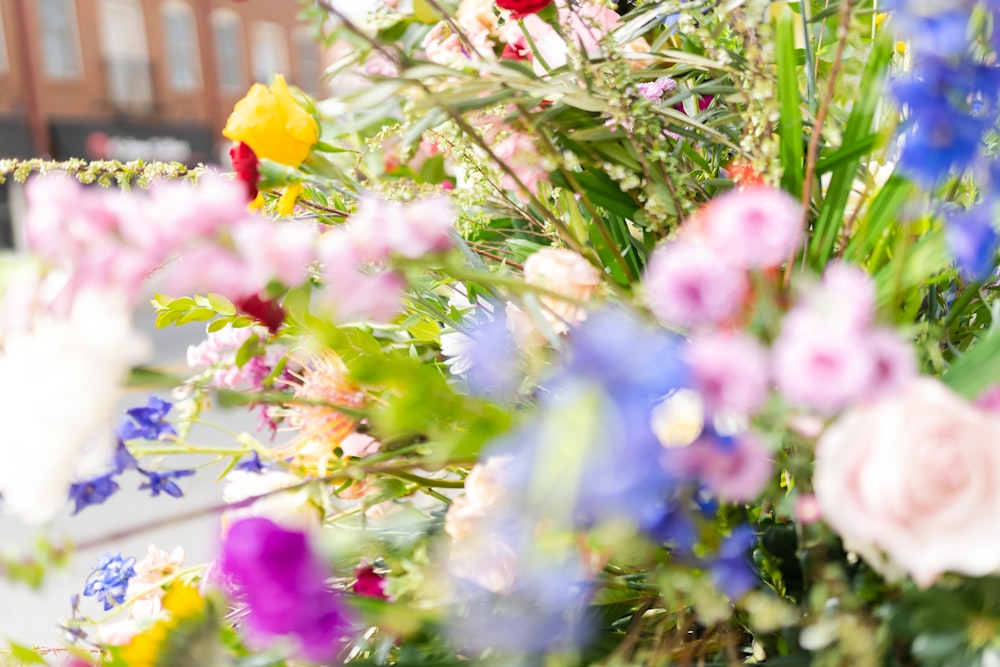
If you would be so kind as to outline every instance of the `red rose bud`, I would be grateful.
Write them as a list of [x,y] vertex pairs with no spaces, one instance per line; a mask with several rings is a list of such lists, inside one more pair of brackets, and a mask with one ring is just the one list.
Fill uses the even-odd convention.
[[504,59],[519,61],[531,60],[532,55],[525,39],[521,37],[513,43],[506,44],[499,58]]
[[285,314],[280,304],[275,300],[265,300],[255,295],[238,300],[234,305],[244,314],[257,320],[266,327],[274,335],[284,321]]
[[383,599],[388,599],[388,595],[384,592],[385,578],[381,575],[376,573],[371,565],[364,565],[355,569],[355,576],[358,578],[353,586],[353,592],[358,595]]
[[253,149],[245,143],[241,142],[231,148],[229,153],[233,168],[238,178],[246,184],[249,201],[254,200],[258,194],[259,173],[258,169],[259,161]]
[[511,18],[518,19],[539,12],[552,4],[552,0],[496,0],[497,7],[511,12]]

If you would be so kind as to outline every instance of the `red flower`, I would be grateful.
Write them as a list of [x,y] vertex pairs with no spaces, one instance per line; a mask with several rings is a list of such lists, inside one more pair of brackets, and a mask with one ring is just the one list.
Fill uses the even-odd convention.
[[353,586],[353,592],[358,595],[383,599],[389,599],[384,590],[385,578],[375,572],[373,567],[369,565],[363,565],[355,570],[355,576],[358,578]]
[[257,320],[268,328],[273,335],[278,329],[284,321],[285,314],[280,304],[275,300],[265,300],[256,295],[238,300],[235,305],[242,313]]
[[497,0],[496,4],[499,8],[511,11],[511,18],[515,19],[522,18],[528,15],[537,13],[551,4],[553,0]]
[[258,165],[259,161],[253,149],[245,143],[241,142],[231,148],[229,153],[233,168],[238,178],[246,184],[249,200],[254,200],[258,194],[257,184],[259,179]]

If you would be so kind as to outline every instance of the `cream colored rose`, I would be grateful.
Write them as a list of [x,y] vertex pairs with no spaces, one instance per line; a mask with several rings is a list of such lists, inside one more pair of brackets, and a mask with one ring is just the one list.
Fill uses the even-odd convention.
[[[815,492],[824,520],[842,536],[846,545],[883,570],[888,564],[907,572],[922,587],[929,586],[946,571],[981,577],[1000,569],[1000,418],[974,408],[935,379],[924,377],[902,390],[847,412],[822,435],[817,446],[814,479]],[[878,563],[877,550],[884,552],[890,563]]]
[[571,327],[578,325],[586,319],[586,310],[576,302],[587,301],[592,297],[600,284],[601,273],[584,258],[577,253],[567,249],[549,247],[540,250],[529,256],[524,265],[524,274],[526,282],[566,296],[574,301],[569,301],[550,296],[541,296],[540,301],[544,307],[546,318],[556,333],[565,333]]

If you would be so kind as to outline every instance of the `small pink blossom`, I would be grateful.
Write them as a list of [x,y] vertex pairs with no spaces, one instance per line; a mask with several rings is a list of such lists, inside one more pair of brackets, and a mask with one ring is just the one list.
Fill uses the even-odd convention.
[[345,437],[340,443],[339,446],[344,456],[349,456],[358,458],[362,458],[379,451],[381,444],[378,440],[368,435],[360,433],[354,432]]
[[762,186],[740,191],[733,191],[714,199],[704,211],[705,233],[709,243],[718,250],[719,254],[738,266],[746,268],[769,268],[777,266],[789,259],[798,248],[804,224],[802,206],[785,192],[772,188]]
[[763,405],[768,393],[769,379],[767,355],[762,345],[753,338],[745,334],[712,333],[693,338],[687,349],[686,355],[692,371],[694,386],[710,410],[717,411],[731,411],[743,414],[753,413]]
[[655,251],[649,263],[644,283],[645,300],[654,313],[666,323],[688,327],[698,327],[721,323],[737,314],[747,294],[748,284],[743,270],[722,260],[708,246],[693,242],[667,243]]
[[640,95],[645,98],[652,101],[660,101],[664,95],[675,90],[677,86],[677,81],[670,77],[661,77],[655,80],[639,83],[636,87]]
[[369,196],[362,199],[356,212],[350,217],[347,227],[342,231],[348,234],[353,244],[358,261],[378,262],[389,258],[393,254],[412,259],[418,258],[430,253],[448,249],[452,244],[450,236],[455,218],[455,212],[448,197],[429,197],[410,202],[395,202]]
[[218,293],[234,301],[259,293],[266,287],[258,278],[250,279],[246,277],[251,274],[250,268],[244,260],[232,251],[213,244],[197,246],[168,264],[162,271],[165,291],[171,294],[204,294],[210,292]]
[[820,520],[821,516],[821,509],[815,495],[811,494],[803,494],[798,496],[795,503],[794,510],[795,518],[804,525],[810,525]]
[[146,618],[157,615],[162,609],[161,600],[164,592],[161,586],[166,578],[180,570],[184,561],[184,550],[180,547],[175,548],[171,554],[150,545],[145,558],[135,564],[136,575],[129,580],[126,597],[133,600],[130,612],[131,618]]

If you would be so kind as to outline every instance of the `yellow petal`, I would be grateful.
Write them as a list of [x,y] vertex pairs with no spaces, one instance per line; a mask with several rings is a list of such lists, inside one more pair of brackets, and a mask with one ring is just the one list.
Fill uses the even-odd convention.
[[174,619],[186,618],[199,613],[204,609],[205,601],[196,587],[175,582],[166,592],[162,602],[164,609],[168,610]]
[[248,210],[253,211],[258,211],[262,209],[265,203],[264,197],[262,193],[258,192],[258,193],[254,200],[248,204]]
[[259,159],[268,159],[291,166],[296,167],[306,158],[319,137],[319,129],[315,120],[291,95],[283,76],[277,75],[270,89],[258,83],[253,85],[246,96],[236,104],[223,132],[224,136],[234,141],[242,141],[251,147]]
[[293,211],[298,198],[305,187],[301,184],[293,184],[285,188],[277,203],[276,208],[277,213],[282,216],[287,216],[291,215]]

